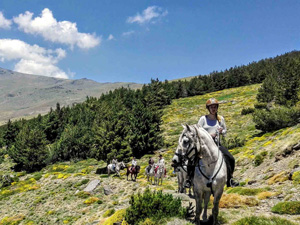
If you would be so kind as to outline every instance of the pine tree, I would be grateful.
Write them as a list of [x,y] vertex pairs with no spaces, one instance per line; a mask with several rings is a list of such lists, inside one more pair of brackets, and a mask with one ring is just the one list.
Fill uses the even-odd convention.
[[48,158],[47,140],[43,132],[36,128],[31,129],[28,125],[24,125],[16,137],[15,143],[9,148],[9,154],[16,164],[15,169],[18,170],[25,170],[29,172],[40,170],[45,165]]

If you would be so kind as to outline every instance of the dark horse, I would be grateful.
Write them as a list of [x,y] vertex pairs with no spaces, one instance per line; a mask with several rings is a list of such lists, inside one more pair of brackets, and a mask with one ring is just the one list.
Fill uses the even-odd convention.
[[[133,168],[131,169],[130,170],[131,166],[128,166],[127,169],[127,181],[128,179],[128,175],[131,174],[131,180],[132,180],[136,181],[137,175],[140,171],[140,167],[141,166],[137,165]],[[133,178],[134,176],[134,180]]]

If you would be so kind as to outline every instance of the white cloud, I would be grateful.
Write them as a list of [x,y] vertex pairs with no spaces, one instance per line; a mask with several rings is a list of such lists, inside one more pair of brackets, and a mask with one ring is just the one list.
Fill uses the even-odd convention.
[[16,64],[14,68],[15,71],[24,73],[54,77],[59,78],[67,78],[70,76],[56,66],[57,63],[66,56],[66,52],[60,48],[54,50],[48,49],[43,48],[37,45],[30,45],[20,40],[14,39],[0,39],[0,61],[20,60]]
[[141,13],[143,14],[137,13],[137,15],[136,16],[130,17],[127,20],[128,23],[137,23],[141,25],[150,22],[155,23],[157,19],[159,19],[162,17],[166,16],[168,13],[168,11],[167,10],[163,11],[164,10],[160,7],[154,6],[150,6]]
[[2,12],[0,10],[0,28],[9,29],[10,29],[10,27],[12,23],[12,22],[11,20],[7,20],[4,16]]
[[127,37],[128,37],[134,34],[136,32],[134,31],[130,31],[122,33],[122,36]]
[[115,38],[111,33],[108,38],[106,39],[110,41],[111,40],[115,40]]
[[79,48],[86,49],[95,47],[101,43],[101,37],[97,37],[95,34],[83,33],[78,32],[77,25],[78,24],[67,21],[57,21],[53,16],[52,11],[46,8],[42,11],[40,17],[33,18],[33,13],[27,11],[23,14],[19,14],[19,16],[13,18],[14,22],[18,25],[19,29],[27,33],[31,34],[40,35],[46,40],[57,43],[65,44],[70,46],[73,48],[76,44]]

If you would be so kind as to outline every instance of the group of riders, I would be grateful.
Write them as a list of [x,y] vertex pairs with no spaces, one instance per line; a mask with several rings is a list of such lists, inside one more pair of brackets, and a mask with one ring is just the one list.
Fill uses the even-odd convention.
[[[215,142],[219,149],[223,154],[226,163],[227,169],[227,187],[234,187],[239,185],[238,181],[233,180],[233,174],[235,166],[235,160],[231,153],[228,150],[228,149],[221,145],[220,140],[220,135],[225,136],[227,131],[225,121],[223,116],[218,115],[219,101],[215,98],[211,98],[206,101],[206,107],[209,112],[209,114],[200,117],[198,122],[198,126],[206,130],[211,136]],[[191,187],[195,169],[195,165],[192,164],[192,162],[188,162],[187,169],[187,178],[185,182],[185,187],[189,188]],[[159,166],[163,166],[165,169],[165,162],[162,155],[160,153],[158,161],[156,165],[156,170]],[[137,164],[136,158],[134,156],[132,159],[131,166],[128,170],[132,171],[136,168]],[[154,164],[154,160],[149,156],[148,166],[146,170],[149,174],[151,168]],[[111,162],[113,165],[114,169],[118,161],[115,157]],[[166,169],[165,174],[166,176]]]
[[[158,162],[157,162],[155,170],[157,170],[158,167],[162,167],[165,168],[165,161],[161,153],[159,156]],[[137,162],[136,158],[134,157],[133,157],[131,162],[131,166],[129,167],[129,171],[131,172],[135,170],[136,170]],[[146,169],[149,174],[151,168],[154,164],[155,163],[152,157],[149,157],[148,163],[148,167]],[[114,171],[118,162],[117,158],[115,157],[111,160],[112,168]],[[166,168],[165,170],[165,176],[166,174]]]

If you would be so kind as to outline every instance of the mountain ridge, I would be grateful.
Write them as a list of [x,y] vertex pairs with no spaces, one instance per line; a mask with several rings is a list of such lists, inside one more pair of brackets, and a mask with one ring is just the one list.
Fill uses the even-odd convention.
[[85,78],[75,80],[69,79],[64,79],[35,75],[20,73],[5,69],[0,67],[0,124],[4,123],[10,119],[14,119],[33,116],[46,113],[59,102],[61,106],[71,105],[75,103],[83,102],[87,96],[98,97],[103,93],[122,87],[128,87],[134,89],[141,88],[143,84],[140,84],[132,82],[127,82],[101,83]]

